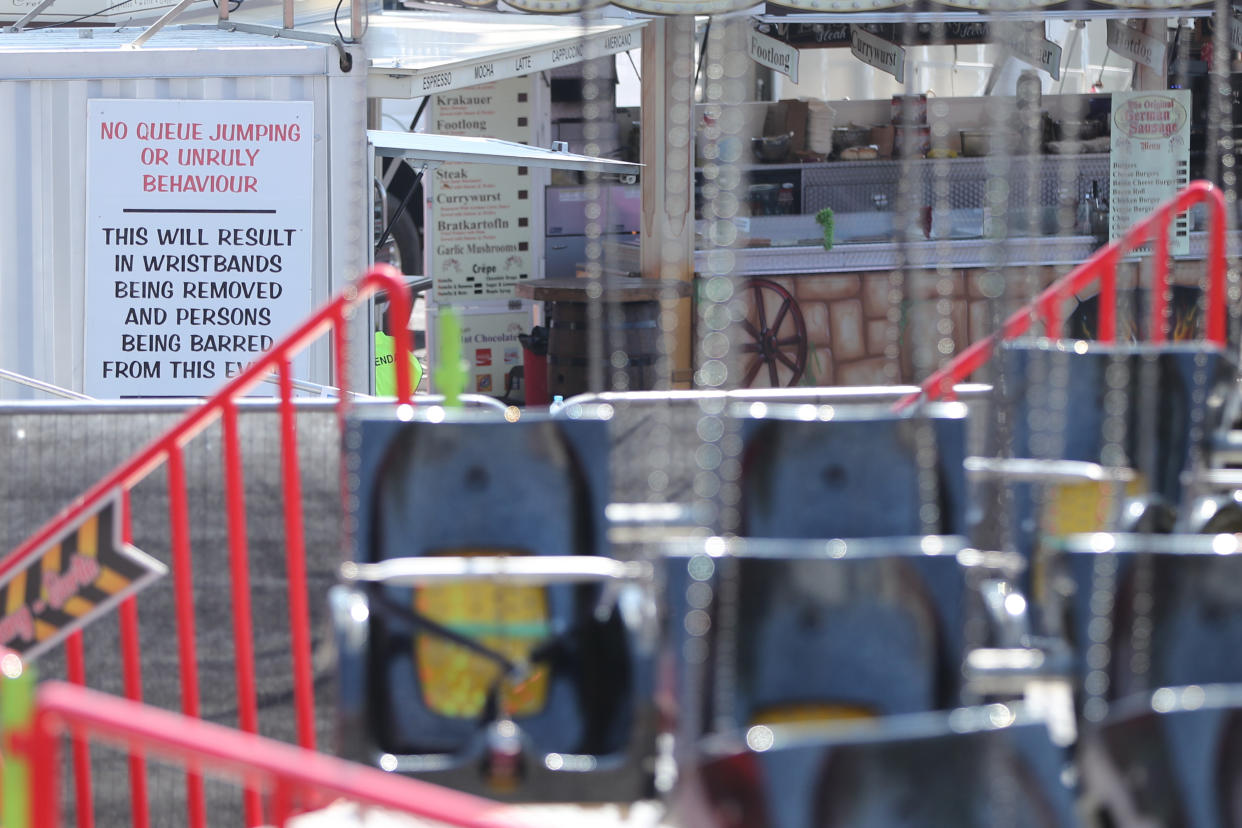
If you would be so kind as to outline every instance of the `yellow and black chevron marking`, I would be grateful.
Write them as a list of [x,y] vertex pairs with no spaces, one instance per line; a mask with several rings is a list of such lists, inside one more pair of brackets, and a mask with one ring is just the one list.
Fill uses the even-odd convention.
[[112,500],[41,550],[0,585],[4,613],[0,618],[0,645],[29,658],[56,644],[69,632],[105,612],[120,600],[167,570],[162,564],[120,540],[119,511],[116,500]]

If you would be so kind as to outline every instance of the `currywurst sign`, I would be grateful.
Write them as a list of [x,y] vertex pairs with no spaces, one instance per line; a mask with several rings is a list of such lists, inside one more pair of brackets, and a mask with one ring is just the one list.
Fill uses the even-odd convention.
[[259,101],[93,100],[88,103],[88,183],[83,390],[93,397],[207,395],[242,369],[310,312],[313,110],[312,102]]
[[905,51],[901,46],[883,39],[857,26],[850,26],[850,44],[852,55],[867,64],[890,74],[899,82],[904,82],[904,73]]

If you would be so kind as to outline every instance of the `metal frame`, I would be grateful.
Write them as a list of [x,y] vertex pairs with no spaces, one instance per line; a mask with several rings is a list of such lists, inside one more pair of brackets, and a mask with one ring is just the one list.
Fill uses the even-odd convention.
[[31,802],[34,806],[34,824],[40,828],[60,828],[61,814],[59,740],[67,730],[83,740],[88,734],[128,749],[131,754],[149,754],[237,780],[250,791],[262,789],[269,793],[267,813],[271,823],[283,827],[293,815],[339,797],[444,824],[472,828],[499,828],[515,824],[497,815],[498,805],[486,799],[353,764],[346,761],[212,723],[204,722],[69,684],[51,682],[40,687],[32,727],[23,752],[31,759]]
[[[346,334],[348,311],[381,290],[387,291],[394,322],[398,412],[413,403],[409,362],[412,340],[408,325],[411,304],[402,275],[389,266],[376,266],[317,312],[211,398],[191,408],[179,422],[102,479],[0,561],[0,575],[16,569],[37,553],[66,526],[83,518],[120,491],[123,542],[131,542],[128,492],[161,464],[167,464],[176,635],[178,640],[182,712],[193,719],[200,716],[192,557],[183,446],[217,419],[222,420],[229,563],[233,614],[239,722],[243,731],[257,733],[258,705],[255,674],[242,452],[238,430],[239,401],[274,370],[280,378],[279,411],[287,574],[287,592],[291,632],[295,716],[298,745],[309,750],[315,749],[314,698],[302,497],[292,371],[294,357],[330,331],[335,369],[344,382],[348,349]],[[121,660],[126,696],[135,701],[142,699],[136,601],[131,597],[121,605]],[[207,824],[202,774],[192,765],[186,770],[188,824],[194,828]],[[75,783],[81,808],[90,809],[90,763],[84,738],[74,739]],[[67,639],[68,676],[77,685],[86,682],[81,631]],[[247,824],[262,823],[259,792],[249,789],[244,800]],[[148,818],[145,790],[133,789],[136,822]],[[350,403],[346,394],[334,401],[342,429]],[[143,761],[139,755],[131,755],[131,763]]]

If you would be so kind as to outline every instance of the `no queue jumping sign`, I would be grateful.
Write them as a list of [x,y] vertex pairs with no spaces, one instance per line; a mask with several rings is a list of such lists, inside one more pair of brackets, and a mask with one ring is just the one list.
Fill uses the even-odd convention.
[[84,391],[93,397],[205,395],[242,369],[309,312],[313,186],[313,103],[297,101],[96,100],[88,102],[88,208],[86,255]]

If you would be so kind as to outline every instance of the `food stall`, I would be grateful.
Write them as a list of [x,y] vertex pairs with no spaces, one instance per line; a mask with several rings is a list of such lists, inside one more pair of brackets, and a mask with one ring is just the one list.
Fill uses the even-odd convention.
[[[814,11],[769,8],[741,32],[753,61],[770,72],[769,89],[811,89],[812,54],[833,50],[871,74],[889,74],[902,93],[879,99],[784,100],[700,105],[696,112],[696,272],[705,280],[727,275],[749,304],[744,354],[786,342],[774,375],[742,363],[743,384],[874,384],[912,381],[993,329],[1005,309],[1027,299],[1127,228],[1142,208],[1170,195],[1191,177],[1212,177],[1206,135],[1227,135],[1229,108],[1216,108],[1201,83],[1212,40],[1202,26],[1204,8],[1180,7],[1178,27],[1164,30],[1172,10],[1079,9],[1072,12],[1093,22],[1070,29],[1073,38],[1097,37],[1095,63],[1072,39],[1063,46],[1045,35],[1069,9],[1039,10],[1032,25],[1016,34],[982,11],[904,6],[858,11],[827,2]],[[968,97],[916,94],[933,74],[927,54],[919,66],[912,53],[930,46],[952,54],[967,44],[991,50],[991,76],[980,79],[981,94]],[[1191,285],[1199,276],[1204,248],[1201,214],[1193,211],[1174,228],[1175,279]],[[838,93],[879,88],[838,75]],[[1109,58],[1128,67],[1099,88]],[[623,263],[635,261],[632,245],[612,247]],[[1141,278],[1138,257],[1124,267],[1132,281]]]

